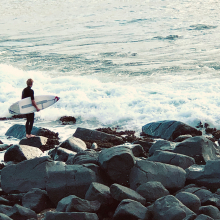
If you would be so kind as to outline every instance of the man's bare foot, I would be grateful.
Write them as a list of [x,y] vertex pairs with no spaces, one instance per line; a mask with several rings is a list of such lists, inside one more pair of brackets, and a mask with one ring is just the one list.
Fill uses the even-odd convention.
[[28,134],[26,134],[26,138],[30,138],[30,135]]
[[35,135],[30,134],[30,137],[35,137]]

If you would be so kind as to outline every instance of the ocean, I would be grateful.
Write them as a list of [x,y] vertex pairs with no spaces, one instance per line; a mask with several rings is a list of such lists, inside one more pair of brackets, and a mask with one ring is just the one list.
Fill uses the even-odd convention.
[[[200,122],[209,124],[213,127],[220,128],[220,81],[219,77],[220,69],[220,27],[219,2],[215,0],[152,0],[143,1],[135,0],[89,0],[76,1],[72,0],[1,0],[0,16],[0,117],[11,117],[8,111],[10,105],[21,99],[21,93],[26,84],[26,80],[31,77],[34,81],[33,89],[36,95],[52,94],[60,97],[59,101],[52,106],[35,114],[35,126],[47,128],[60,134],[61,141],[71,136],[78,126],[93,129],[101,127],[116,127],[120,130],[134,130],[138,136],[143,125],[154,121],[167,120],[178,120],[195,127]],[[0,121],[0,139],[5,143],[17,143],[17,139],[5,137],[6,130],[15,123],[25,124],[25,119]],[[74,116],[78,121],[73,125],[62,125],[58,119],[63,116]]]

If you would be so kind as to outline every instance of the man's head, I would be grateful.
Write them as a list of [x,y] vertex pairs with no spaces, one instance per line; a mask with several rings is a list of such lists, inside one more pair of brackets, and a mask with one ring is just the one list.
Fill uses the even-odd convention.
[[26,85],[31,87],[32,86],[34,81],[30,78],[31,79],[28,79],[26,83],[28,84]]

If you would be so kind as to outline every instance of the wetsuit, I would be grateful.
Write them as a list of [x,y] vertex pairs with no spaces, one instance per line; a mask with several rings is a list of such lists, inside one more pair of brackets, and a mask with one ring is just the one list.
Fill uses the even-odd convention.
[[[30,114],[26,114],[27,121],[26,122],[26,134],[30,135],[31,134],[32,126],[33,128],[34,118],[34,113],[28,113]],[[31,100],[34,100],[34,92],[31,88],[30,86],[26,87],[22,92],[22,99],[29,97],[31,97]]]

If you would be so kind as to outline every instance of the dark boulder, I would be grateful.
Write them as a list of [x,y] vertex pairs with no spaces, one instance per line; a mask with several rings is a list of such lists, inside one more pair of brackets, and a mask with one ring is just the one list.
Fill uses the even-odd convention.
[[220,219],[220,212],[218,208],[211,205],[207,206],[204,206],[200,207],[199,212],[199,214],[204,214],[212,218],[218,220],[216,219]]
[[49,154],[53,160],[57,161],[61,161],[65,162],[67,161],[69,157],[74,157],[76,154],[76,152],[74,152],[71,150],[69,150],[65,148],[59,147],[57,147],[53,149],[48,152],[48,156]]
[[173,152],[176,153],[183,154],[194,158],[196,163],[196,164],[203,165],[201,164],[206,164],[207,161],[212,160],[219,160],[220,158],[220,148],[214,143],[205,137],[204,136],[201,136],[197,137],[193,137],[186,140],[178,144],[175,148]]
[[214,220],[214,219],[206,215],[202,214],[198,215],[195,219],[196,220]]
[[76,118],[72,116],[64,116],[59,119],[61,121],[62,125],[64,125],[75,124],[76,122]]
[[147,124],[146,125],[142,127],[142,132],[153,137],[156,137],[172,141],[176,139],[178,136],[183,135],[189,134],[193,136],[197,136],[202,135],[202,132],[188,125],[178,121],[166,120],[164,121],[154,122]]
[[0,213],[0,220],[13,220],[13,219],[2,213]]
[[36,137],[28,138],[23,138],[19,143],[19,145],[26,145],[34,147],[40,148],[43,146],[41,145],[46,145],[48,138],[41,136],[34,136]]
[[155,152],[155,151],[159,150],[164,151],[168,151],[170,152],[174,151],[175,148],[177,144],[173,142],[165,140],[159,140],[157,141],[153,144],[149,150],[149,156],[152,156]]

